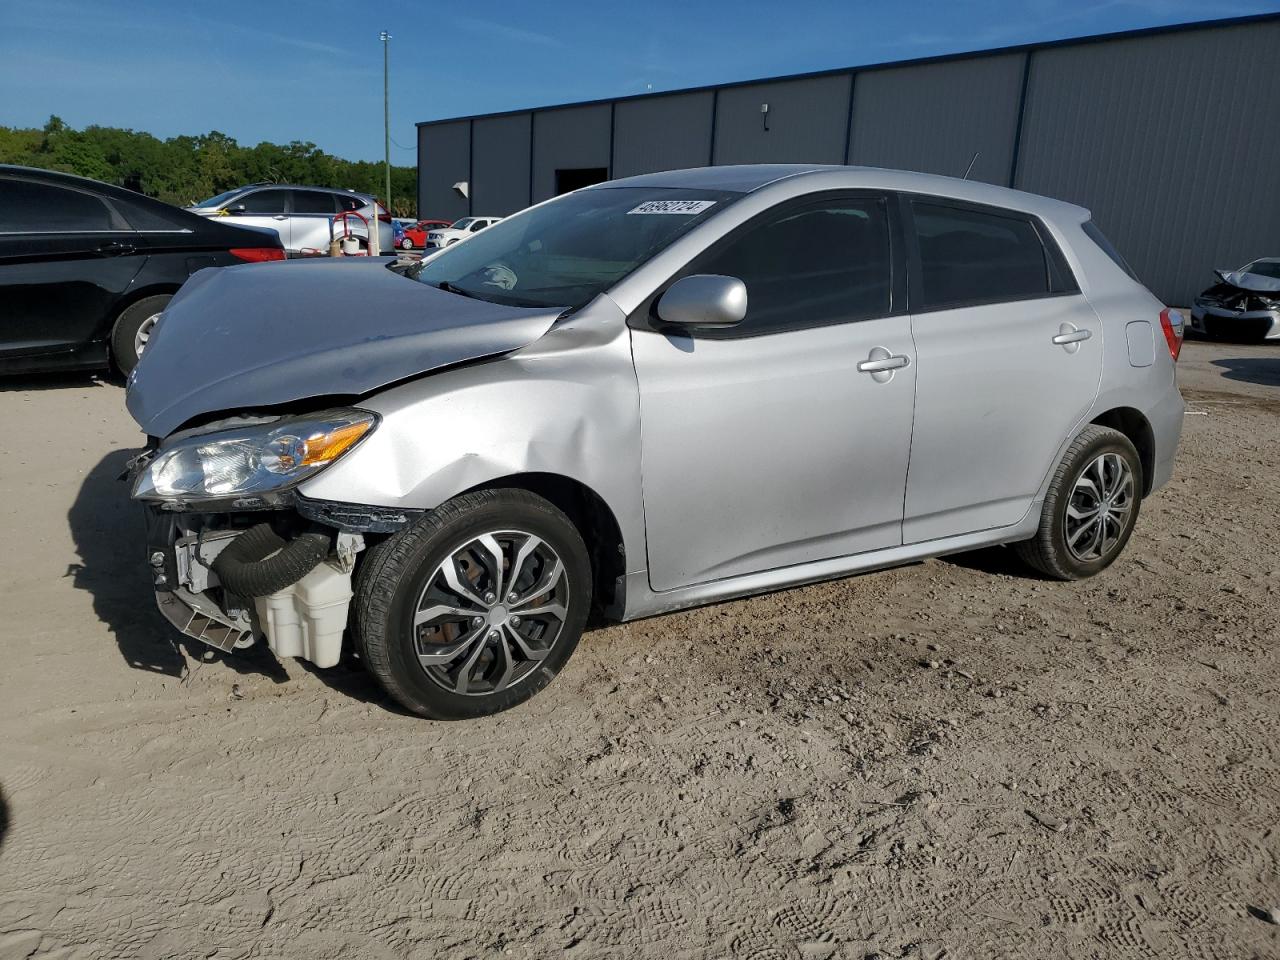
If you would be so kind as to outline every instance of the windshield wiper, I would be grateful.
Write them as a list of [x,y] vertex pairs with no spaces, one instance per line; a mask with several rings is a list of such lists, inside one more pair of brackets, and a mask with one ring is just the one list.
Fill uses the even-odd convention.
[[483,299],[476,294],[461,288],[446,280],[442,280],[435,286],[439,289],[462,296],[474,299]]

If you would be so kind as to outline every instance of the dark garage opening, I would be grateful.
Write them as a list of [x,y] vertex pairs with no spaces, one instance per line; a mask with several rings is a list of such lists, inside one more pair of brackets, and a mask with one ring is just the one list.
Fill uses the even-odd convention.
[[603,182],[608,179],[608,168],[572,168],[572,169],[555,169],[555,188],[556,196],[594,184]]

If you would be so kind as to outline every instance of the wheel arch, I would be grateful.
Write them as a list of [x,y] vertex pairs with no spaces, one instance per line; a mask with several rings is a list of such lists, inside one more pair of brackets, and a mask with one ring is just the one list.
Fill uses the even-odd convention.
[[582,536],[591,557],[595,606],[609,616],[618,616],[623,608],[626,565],[625,542],[618,520],[606,500],[585,483],[565,475],[547,472],[529,472],[502,476],[477,485],[461,493],[493,489],[521,489],[542,497],[564,512]]
[[1146,497],[1151,491],[1154,478],[1155,458],[1155,443],[1154,432],[1149,421],[1142,412],[1132,407],[1123,406],[1113,408],[1095,417],[1090,423],[1115,429],[1125,435],[1138,451],[1143,473],[1143,496]]

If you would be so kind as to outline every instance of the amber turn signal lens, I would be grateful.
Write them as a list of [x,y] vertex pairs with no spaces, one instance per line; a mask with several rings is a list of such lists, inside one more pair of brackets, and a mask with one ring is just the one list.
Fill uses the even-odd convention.
[[306,440],[301,466],[313,466],[325,464],[335,459],[349,449],[369,431],[373,425],[373,421],[369,420],[339,427],[327,433],[313,436]]

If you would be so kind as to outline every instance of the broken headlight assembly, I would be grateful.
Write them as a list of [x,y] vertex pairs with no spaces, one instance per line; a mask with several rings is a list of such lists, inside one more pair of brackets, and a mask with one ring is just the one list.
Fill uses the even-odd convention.
[[178,510],[190,504],[230,501],[236,506],[249,507],[270,502],[271,496],[290,489],[344,456],[377,426],[377,415],[362,410],[342,409],[187,437],[161,448],[139,473],[133,487],[132,498]]

